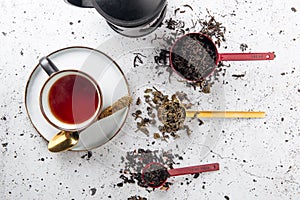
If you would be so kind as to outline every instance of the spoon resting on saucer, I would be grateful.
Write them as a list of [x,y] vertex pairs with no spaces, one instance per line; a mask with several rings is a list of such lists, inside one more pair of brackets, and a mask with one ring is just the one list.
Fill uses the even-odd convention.
[[[58,133],[49,141],[48,146],[48,151],[56,153],[66,151],[70,149],[78,143],[79,139],[79,132],[77,131],[72,132],[70,131],[61,131]],[[120,110],[127,107],[131,104],[132,100],[132,96],[124,96],[108,107],[103,111],[101,113],[98,119],[99,120],[100,120],[109,116],[110,116]]]

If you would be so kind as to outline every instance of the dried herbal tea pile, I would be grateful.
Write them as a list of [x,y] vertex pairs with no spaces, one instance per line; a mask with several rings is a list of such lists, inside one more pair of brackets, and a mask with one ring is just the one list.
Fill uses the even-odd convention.
[[178,131],[184,127],[184,122],[186,114],[185,113],[185,109],[178,101],[175,95],[172,96],[172,101],[167,102],[158,108],[158,116],[159,120],[163,123],[166,129],[166,132]]
[[[182,130],[186,130],[187,134],[190,135],[191,131],[189,127],[184,124],[185,116],[185,110],[183,106],[178,101],[188,100],[187,95],[181,92],[177,92],[171,96],[171,98],[154,87],[152,89],[146,89],[144,93],[144,100],[147,106],[146,111],[137,110],[135,113],[131,114],[137,122],[137,131],[140,131],[144,133],[148,136],[150,136],[149,126],[154,126],[155,124],[158,128],[158,132],[154,133],[153,135],[155,139],[162,138],[160,139],[166,140],[170,138],[170,136],[174,138],[178,138],[179,136],[176,131]],[[139,97],[136,104],[140,105],[142,101]],[[162,124],[158,125],[157,117]],[[141,116],[145,113],[147,113],[147,117]],[[191,106],[191,104],[186,104],[187,107]]]
[[[125,157],[121,157],[122,163],[126,164],[125,165],[123,169],[119,172],[123,174],[119,177],[124,181],[121,182],[116,185],[120,187],[124,184],[133,184],[137,183],[138,186],[146,188],[148,187],[147,183],[145,183],[142,177],[142,171],[146,165],[152,162],[156,162],[173,169],[173,164],[175,164],[175,159],[182,159],[182,157],[169,151],[165,151],[159,152],[158,150],[154,151],[146,150],[142,149],[138,149],[127,153]],[[165,190],[169,188],[171,184],[170,182],[167,182],[160,188]]]

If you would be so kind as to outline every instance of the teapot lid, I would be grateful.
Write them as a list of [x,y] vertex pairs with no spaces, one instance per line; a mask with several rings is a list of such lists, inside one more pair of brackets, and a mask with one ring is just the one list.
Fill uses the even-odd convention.
[[102,15],[110,22],[116,25],[126,27],[134,27],[142,25],[151,21],[160,14],[167,3],[167,0],[93,0],[93,4],[97,11]]

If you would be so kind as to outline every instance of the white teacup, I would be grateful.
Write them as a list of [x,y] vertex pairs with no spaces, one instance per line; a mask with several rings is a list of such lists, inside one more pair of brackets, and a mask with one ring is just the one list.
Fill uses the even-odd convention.
[[79,131],[88,127],[97,120],[101,112],[102,106],[102,93],[100,88],[96,81],[89,75],[81,71],[75,70],[65,70],[59,71],[51,61],[47,58],[42,58],[40,61],[42,68],[48,73],[49,77],[42,87],[40,95],[40,107],[43,115],[47,121],[59,130],[70,131]]

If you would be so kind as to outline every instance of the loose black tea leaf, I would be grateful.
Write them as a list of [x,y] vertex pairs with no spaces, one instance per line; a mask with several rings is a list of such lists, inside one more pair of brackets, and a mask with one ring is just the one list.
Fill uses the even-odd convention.
[[195,178],[195,179],[199,177],[199,175],[201,174],[198,173],[194,174],[193,178]]
[[142,112],[141,110],[138,110],[134,113],[132,113],[132,116],[135,117],[135,120],[139,119],[143,119],[142,118],[141,116]]
[[207,94],[211,92],[210,90],[211,88],[211,84],[206,82],[206,83],[202,89],[202,92]]
[[140,53],[134,53],[135,57],[134,58],[134,62],[133,63],[134,67],[138,67],[139,65],[144,63],[141,57],[145,57],[143,58],[147,57]]
[[232,77],[236,77],[234,78],[239,79],[240,77],[240,79],[244,77],[245,77],[246,74],[233,74]]
[[190,103],[186,104],[181,104],[183,105],[185,109],[191,109],[194,104]]
[[141,104],[141,100],[139,96],[136,102],[136,105],[140,105]]
[[184,129],[186,130],[188,136],[190,136],[192,134],[192,130],[188,127],[190,126],[184,125]]
[[89,151],[88,152],[80,157],[83,159],[90,160],[91,156],[92,158],[92,153],[93,152]]
[[152,89],[147,89],[143,92],[145,93],[149,93],[153,91]]
[[240,43],[240,48],[242,52],[246,51],[248,47],[248,45],[243,43],[241,45]]
[[198,119],[199,125],[200,126],[204,124],[204,122],[200,119]]
[[208,37],[213,38],[215,39],[214,43],[219,47],[221,46],[221,42],[225,42],[226,41],[225,37],[226,27],[223,26],[222,23],[219,22],[215,20],[215,17],[211,15],[209,11],[207,9],[208,17],[209,15],[209,20],[201,19],[199,19],[200,26],[203,28],[200,30],[200,34],[201,33],[208,36]]
[[180,8],[176,8],[174,12],[175,17],[177,13],[180,9]]
[[157,139],[161,137],[159,133],[154,133],[153,136],[154,139]]
[[166,28],[171,29],[169,30],[182,29],[185,27],[185,22],[181,20],[175,20],[171,18],[169,19],[167,19],[166,22]]
[[148,198],[139,196],[135,195],[137,196],[132,196],[127,199],[129,200],[148,200],[146,199]]
[[8,143],[2,143],[3,148],[4,147],[7,147],[8,145]]
[[189,8],[193,11],[193,9],[191,5],[185,4],[184,7],[188,7]]
[[149,131],[146,127],[146,125],[144,121],[140,122],[137,122],[137,126],[139,131],[143,132],[146,136],[149,136],[150,132]]
[[189,102],[190,100],[187,95],[187,94],[181,91],[177,91],[175,94],[181,102],[185,101],[185,100]]

